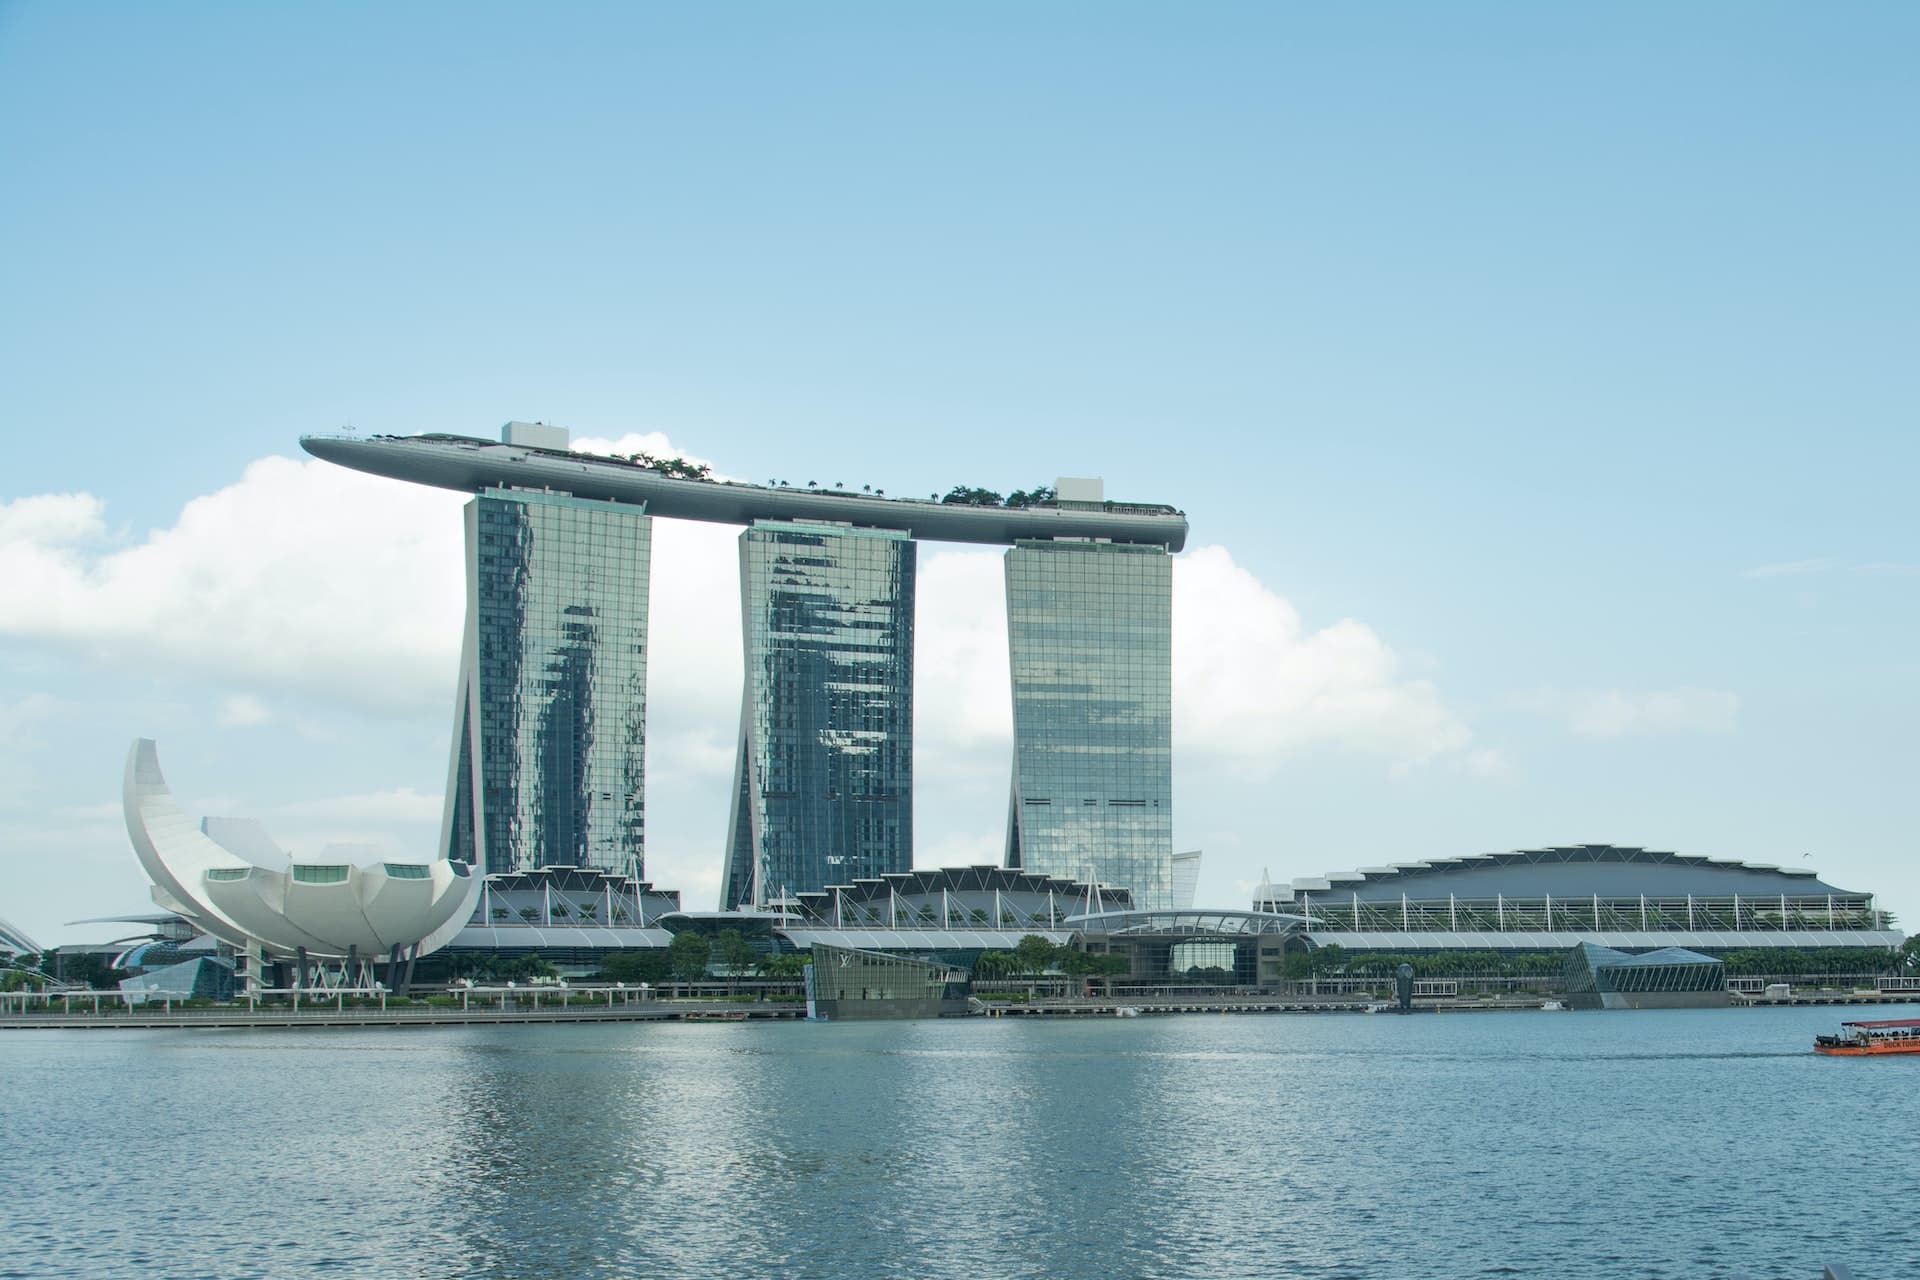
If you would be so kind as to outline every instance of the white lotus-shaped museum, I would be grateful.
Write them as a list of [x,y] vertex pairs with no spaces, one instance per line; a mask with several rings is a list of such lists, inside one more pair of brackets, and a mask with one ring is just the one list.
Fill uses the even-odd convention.
[[442,858],[431,862],[392,862],[359,847],[328,846],[314,861],[290,860],[254,821],[209,818],[197,828],[168,792],[153,739],[133,743],[126,765],[123,799],[127,830],[135,854],[151,881],[155,903],[185,916],[213,936],[239,947],[256,944],[279,958],[305,954],[313,959],[377,958],[402,952],[424,956],[447,944],[471,918],[484,879],[465,865]]

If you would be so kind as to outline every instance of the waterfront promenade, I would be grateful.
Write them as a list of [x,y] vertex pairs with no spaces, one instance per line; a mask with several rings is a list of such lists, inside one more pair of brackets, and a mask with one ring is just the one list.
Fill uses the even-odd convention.
[[243,1005],[200,1009],[126,1009],[15,1012],[0,1014],[0,1030],[99,1030],[212,1028],[360,1028],[682,1021],[735,1021],[803,1018],[805,1006],[793,1003],[649,1002],[629,1005],[550,1005],[537,1008],[510,1006],[435,1007],[431,1006],[360,1007],[306,1006],[297,1010],[275,1006],[250,1009]]
[[151,998],[140,1004],[129,1004],[118,991],[0,992],[0,1030],[73,1029],[406,1027],[664,1021],[733,1021],[798,1018],[804,1016],[805,1004],[798,1000],[766,1000],[661,998],[651,990],[631,988],[472,988],[414,1001],[368,992],[301,992],[298,999],[247,1000],[218,1004]]
[[[631,989],[482,989],[426,1001],[382,1001],[316,993],[295,1005],[291,1002],[186,1006],[160,1000],[129,1007],[117,992],[0,993],[0,1031],[261,1028],[287,1029],[474,1026],[644,1022],[793,1020],[806,1016],[800,1000],[664,998]],[[973,1016],[1032,1018],[1155,1017],[1179,1015],[1317,1014],[1389,1012],[1386,1002],[1348,997],[1279,996],[1231,993],[1208,997],[1187,992],[1166,996],[1042,996],[1026,1000],[971,1000],[968,1011]],[[1536,1012],[1552,1007],[1536,995],[1416,1000],[1412,1013]],[[1830,991],[1767,999],[1735,999],[1733,1008],[1911,1003],[1911,996]]]

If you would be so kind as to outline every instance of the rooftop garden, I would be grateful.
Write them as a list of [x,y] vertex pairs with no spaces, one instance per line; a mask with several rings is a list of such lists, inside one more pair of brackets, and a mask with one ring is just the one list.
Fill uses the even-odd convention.
[[683,457],[656,457],[645,452],[638,452],[627,456],[624,460],[632,464],[646,468],[670,477],[691,480],[711,480],[711,468],[708,464],[691,462]]
[[1017,508],[1048,504],[1055,500],[1056,494],[1053,486],[1037,485],[1033,490],[1015,490],[1004,498],[996,491],[956,484],[946,495],[937,497],[941,504]]

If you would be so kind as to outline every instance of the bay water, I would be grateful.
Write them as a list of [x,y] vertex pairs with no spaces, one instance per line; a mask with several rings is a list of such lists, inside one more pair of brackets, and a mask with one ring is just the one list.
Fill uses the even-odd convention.
[[1811,1038],[1847,1017],[1917,1015],[1827,1007],[1755,1010],[954,1020],[901,1023],[644,1024],[436,1029],[0,1033],[0,1142],[9,1172],[0,1210],[0,1277],[890,1277],[1658,1277],[1818,1277],[1823,1261],[1845,1261],[1859,1278],[1920,1276],[1920,1058],[1832,1059],[1810,1053]]

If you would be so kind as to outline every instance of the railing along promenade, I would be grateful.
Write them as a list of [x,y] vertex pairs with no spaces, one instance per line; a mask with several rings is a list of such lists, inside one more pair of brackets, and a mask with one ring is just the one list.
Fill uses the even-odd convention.
[[426,1026],[649,1021],[788,1019],[804,1016],[803,1001],[667,995],[647,987],[572,988],[519,986],[508,988],[473,987],[420,999],[403,999],[377,989],[313,989],[263,992],[219,1004],[185,998],[179,993],[100,991],[0,992],[0,1029],[100,1029]]
[[[272,991],[217,1004],[169,993],[79,989],[0,992],[0,1029],[298,1028],[797,1019],[806,1013],[796,985],[767,983],[743,994],[714,983],[669,987],[473,987],[406,1000],[375,989]],[[1126,1016],[1192,1014],[1354,1013],[1386,1007],[1393,1002],[1379,994],[1235,989],[1117,987],[1112,993],[1079,990],[1072,980],[984,983],[970,1002],[971,1012],[993,1016]],[[1802,988],[1787,994],[1730,993],[1733,1008],[1791,1005],[1883,1005],[1916,1003],[1915,992]],[[1502,995],[1414,996],[1416,1012],[1526,1011],[1549,1007],[1554,994],[1516,992]]]

